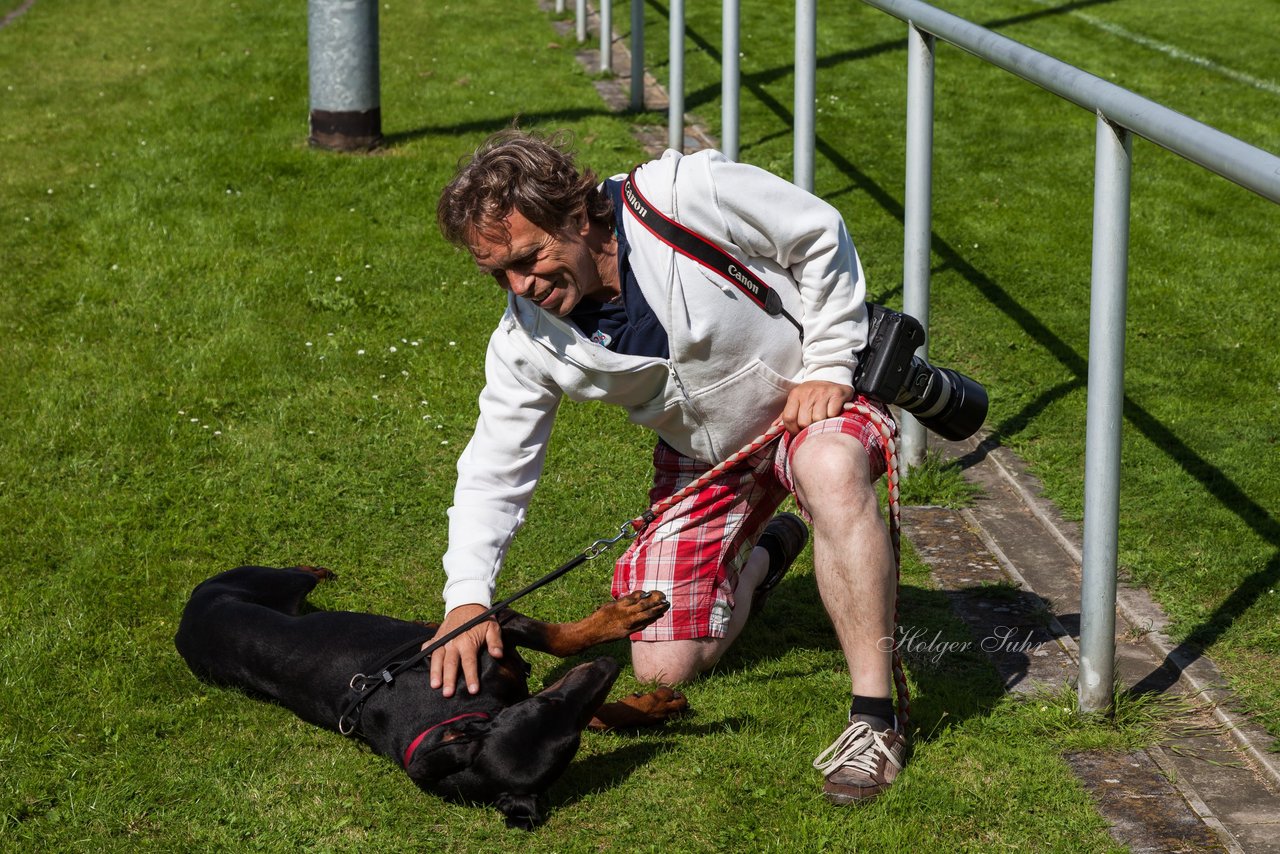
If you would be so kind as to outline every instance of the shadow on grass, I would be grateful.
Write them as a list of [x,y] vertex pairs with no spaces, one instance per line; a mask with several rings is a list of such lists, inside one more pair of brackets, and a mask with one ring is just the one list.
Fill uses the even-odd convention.
[[[394,148],[422,138],[434,137],[453,138],[465,134],[492,134],[509,128],[518,123],[519,127],[530,128],[541,126],[556,127],[594,117],[617,117],[604,108],[595,109],[577,108],[557,111],[524,113],[514,117],[507,115],[474,121],[437,125],[425,125],[415,128],[387,133],[383,138],[382,148]],[[459,156],[464,155],[467,151],[460,149]]]
[[[1280,549],[1280,522],[1263,507],[1251,498],[1233,481],[1182,441],[1165,425],[1126,396],[1124,400],[1125,418],[1219,502],[1224,507],[1232,511],[1245,525],[1266,542]],[[1167,655],[1162,663],[1129,690],[1131,694],[1161,693],[1174,685],[1186,667],[1201,656],[1219,640],[1231,625],[1280,582],[1280,551],[1277,551],[1264,567],[1249,575]],[[957,461],[963,469],[977,465],[994,449],[1003,445],[1005,437],[1015,435],[1049,405],[1086,384],[1082,374],[1074,380],[1062,383],[1044,392],[1021,411],[995,427],[976,449]],[[1087,370],[1082,362],[1077,369],[1082,372]]]
[[566,807],[592,794],[621,785],[639,768],[652,762],[675,747],[677,739],[699,738],[705,736],[722,735],[726,732],[738,732],[752,720],[752,715],[735,716],[699,722],[696,713],[672,720],[661,728],[619,733],[623,737],[637,737],[637,741],[631,741],[608,753],[576,758],[572,766],[553,786],[546,797],[549,812]]
[[1264,567],[1246,578],[1215,610],[1166,656],[1159,666],[1140,680],[1125,693],[1132,696],[1164,692],[1177,683],[1186,667],[1197,659],[1224,634],[1234,621],[1280,581],[1280,551],[1278,551]]
[[595,793],[621,785],[639,768],[648,764],[673,747],[673,739],[663,738],[657,740],[649,739],[628,743],[608,753],[585,757],[579,756],[567,772],[560,777],[544,797],[548,813],[567,807]]
[[[958,620],[953,604],[954,594],[904,583],[899,589],[899,625],[909,626],[927,642],[915,648],[899,646],[911,685],[910,712],[914,740],[929,741],[942,724],[956,725],[972,717],[985,715],[1005,694],[1005,682],[979,647],[968,627]],[[717,674],[748,674],[796,647],[837,653],[840,673],[845,668],[836,637],[827,618],[812,574],[786,577],[770,599],[769,608],[755,619],[708,679],[713,682]],[[758,677],[767,680],[779,678],[774,672]],[[1027,656],[1021,655],[1022,673],[1028,666]]]
[[[1029,659],[1025,653],[1009,653],[1001,663],[1002,675],[993,665],[968,627],[956,615],[956,596],[980,595],[970,591],[951,592],[923,588],[908,583],[900,586],[899,620],[928,641],[915,649],[903,648],[904,665],[912,684],[911,723],[915,739],[928,741],[941,725],[956,725],[971,717],[985,715],[1028,671]],[[782,673],[768,666],[792,650],[800,649],[831,653],[838,659],[838,671],[845,672],[837,641],[811,574],[794,574],[786,577],[770,598],[767,609],[755,617],[718,665],[698,683],[701,691],[714,691],[717,678],[733,676],[742,681],[780,682],[809,675],[800,669]],[[657,732],[675,737],[693,737],[736,729],[752,717],[749,709],[742,710],[743,716],[700,723],[696,707],[692,716],[670,722]],[[608,654],[620,662],[629,662],[628,642],[620,641],[593,648],[589,653],[554,663],[543,682],[551,684],[578,663]],[[1038,642],[1052,641],[1054,634],[1048,628]],[[1044,611],[1045,603],[1037,597],[1033,610]],[[940,646],[949,644],[940,655],[936,654]]]

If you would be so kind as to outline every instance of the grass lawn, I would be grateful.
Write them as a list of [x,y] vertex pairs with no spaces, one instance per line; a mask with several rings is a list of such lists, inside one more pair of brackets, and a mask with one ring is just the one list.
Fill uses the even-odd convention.
[[[914,762],[890,795],[854,816],[824,805],[808,762],[836,735],[848,698],[835,638],[821,620],[807,557],[715,676],[688,691],[698,715],[649,736],[588,735],[579,758],[551,793],[549,825],[532,835],[506,830],[496,812],[447,804],[419,793],[395,767],[274,707],[196,682],[171,647],[177,617],[191,588],[209,574],[242,563],[330,565],[341,577],[315,594],[317,605],[436,619],[454,464],[473,424],[484,346],[502,300],[434,231],[434,199],[459,156],[519,114],[527,125],[572,128],[598,172],[622,171],[642,157],[625,116],[610,115],[535,3],[385,3],[382,9],[383,152],[354,158],[308,149],[305,15],[300,7],[261,0],[198,4],[42,0],[0,33],[0,407],[0,720],[0,848],[8,850],[490,850],[505,843],[545,851],[782,849],[1111,850],[1105,826],[1058,757],[1068,748],[1135,745],[1153,736],[1143,709],[1116,728],[1075,719],[1068,694],[1016,703],[978,655],[909,659],[917,737]],[[1158,592],[1184,632],[1251,677],[1259,709],[1276,709],[1276,535],[1278,378],[1267,291],[1276,271],[1274,208],[1137,143],[1123,555],[1126,568]],[[1079,512],[1092,119],[941,49],[935,354],[991,384],[997,433],[1031,460],[1069,510]],[[894,302],[900,269],[902,26],[857,5],[821,23],[819,190],[846,212],[877,296]],[[642,507],[651,439],[613,412],[566,406],[545,477],[502,580],[505,591],[538,577]],[[789,74],[787,12],[749,2],[744,27],[743,158],[790,175]],[[1115,72],[1184,111],[1275,150],[1274,94],[1230,88],[1200,69],[1166,83],[1177,63],[1144,54]],[[1124,54],[1072,15],[1046,15],[1038,2],[980,4],[980,20],[1024,16],[1008,33],[1097,71]],[[1192,4],[1178,4],[1188,23],[1161,14],[1158,34],[1274,80],[1276,56],[1238,48],[1265,26],[1211,44]],[[608,565],[603,558],[527,601],[530,614],[576,617],[608,595]],[[911,624],[956,640],[967,635],[909,554],[901,608]],[[719,88],[709,50],[692,50],[690,109],[714,120]],[[708,48],[718,43],[718,10],[690,9],[690,36]],[[652,64],[662,74],[664,5],[649,5]],[[1123,5],[1098,4],[1088,14],[1156,27]],[[535,686],[562,666],[534,656]]]

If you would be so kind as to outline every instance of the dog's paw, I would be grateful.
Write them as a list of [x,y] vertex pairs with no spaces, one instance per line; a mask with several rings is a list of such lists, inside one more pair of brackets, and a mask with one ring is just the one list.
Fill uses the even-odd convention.
[[327,581],[337,578],[336,573],[329,569],[324,567],[308,566],[297,566],[296,569],[304,571],[314,575],[321,581]]
[[635,591],[602,606],[599,610],[623,625],[627,634],[640,630],[662,617],[670,609],[670,604],[663,593],[659,591]]
[[634,693],[623,701],[658,722],[689,713],[688,700],[682,693],[668,686],[662,686],[652,691],[645,693]]
[[589,725],[592,730],[631,729],[661,725],[667,721],[690,713],[688,700],[678,691],[665,685],[646,693],[634,693],[615,702],[605,704],[598,710]]

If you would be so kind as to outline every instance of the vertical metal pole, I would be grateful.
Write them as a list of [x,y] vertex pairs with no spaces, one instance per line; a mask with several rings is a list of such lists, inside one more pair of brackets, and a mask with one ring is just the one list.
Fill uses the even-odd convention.
[[313,146],[340,151],[367,150],[375,147],[382,141],[380,102],[378,26],[378,0],[308,0],[308,60],[309,64],[310,142]]
[[739,152],[739,133],[740,47],[740,0],[723,0],[722,9],[722,152],[732,160],[737,160]]
[[555,10],[556,14],[564,14],[566,7],[566,0],[556,0],[555,5]]
[[[929,317],[931,261],[931,210],[935,39],[909,23],[908,47],[905,202],[904,207],[904,312],[918,319],[926,331],[926,340],[916,352],[923,358],[927,357]],[[899,420],[903,466],[908,472],[923,461],[927,446],[927,435],[924,426],[906,411],[899,411]]]
[[612,43],[613,39],[612,26],[612,0],[600,0],[600,72],[607,74],[612,72]]
[[684,41],[685,29],[684,0],[671,0],[670,6],[669,39],[669,68],[670,76],[668,89],[669,99],[669,124],[668,147],[683,152],[684,144]]
[[644,48],[644,0],[631,0],[631,65],[630,106],[633,111],[642,111],[645,107],[644,85],[645,79]]
[[1114,688],[1115,625],[1120,463],[1123,411],[1123,390],[1131,156],[1131,135],[1126,129],[1111,124],[1100,113],[1097,118],[1086,433],[1081,607],[1080,668],[1078,695],[1080,712],[1104,711],[1111,707]]
[[576,37],[579,44],[584,43],[587,39],[587,7],[586,0],[576,0],[575,12],[576,32]]
[[814,187],[815,107],[816,89],[816,0],[796,0],[794,123],[794,184],[811,192]]

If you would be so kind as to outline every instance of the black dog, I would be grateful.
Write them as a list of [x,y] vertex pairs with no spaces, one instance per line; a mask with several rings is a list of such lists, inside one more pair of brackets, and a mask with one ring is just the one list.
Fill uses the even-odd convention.
[[[429,658],[369,695],[360,713],[357,734],[377,752],[401,764],[419,788],[448,798],[493,804],[506,816],[508,825],[530,828],[542,820],[537,798],[561,775],[576,752],[583,728],[631,727],[658,723],[687,709],[685,698],[667,688],[604,705],[620,667],[605,657],[575,667],[552,686],[531,697],[527,685],[528,666],[515,651],[518,645],[564,657],[580,653],[592,645],[620,639],[658,619],[670,607],[660,592],[631,594],[601,607],[587,618],[570,624],[547,624],[504,609],[499,615],[505,647],[502,659],[482,655],[481,692],[473,696],[462,689],[449,699],[429,686]],[[364,613],[318,611],[299,613],[310,590],[333,573],[319,568],[240,567],[208,579],[193,590],[174,642],[196,676],[276,701],[310,723],[335,730],[349,699],[353,675],[383,665],[386,657],[404,645],[432,638],[435,626]]]

